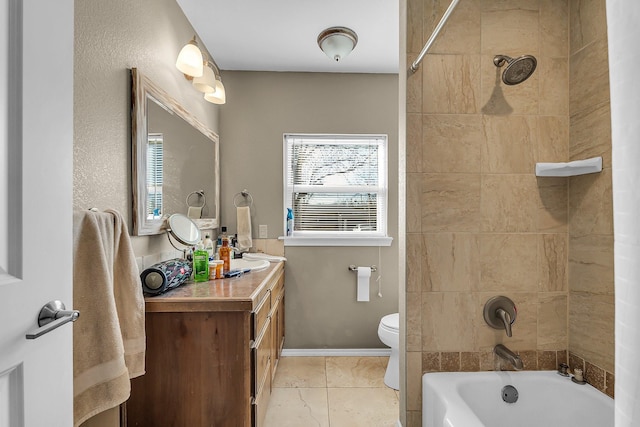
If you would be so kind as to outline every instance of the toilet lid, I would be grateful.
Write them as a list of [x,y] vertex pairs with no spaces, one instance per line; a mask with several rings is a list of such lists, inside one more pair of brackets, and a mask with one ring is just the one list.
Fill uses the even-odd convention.
[[399,330],[399,313],[395,313],[384,316],[381,320],[382,325],[383,325],[388,328],[391,329]]

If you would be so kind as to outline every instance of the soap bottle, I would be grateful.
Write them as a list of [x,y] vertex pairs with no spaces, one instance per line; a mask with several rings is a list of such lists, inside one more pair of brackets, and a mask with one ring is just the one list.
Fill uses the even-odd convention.
[[219,254],[220,258],[223,262],[223,268],[225,272],[229,271],[230,269],[230,255],[231,249],[229,246],[229,241],[227,237],[226,236],[222,238],[222,245],[219,250]]
[[204,250],[208,253],[208,256],[209,260],[213,260],[215,255],[213,242],[210,237],[210,233],[205,233],[205,238],[203,241]]
[[291,208],[287,208],[287,218],[286,227],[287,225],[286,234],[287,236],[291,236],[293,231],[294,224],[293,217],[293,212]]
[[209,267],[208,254],[204,247],[202,243],[198,243],[195,250],[193,254],[193,260],[194,280],[197,282],[204,282],[209,280]]

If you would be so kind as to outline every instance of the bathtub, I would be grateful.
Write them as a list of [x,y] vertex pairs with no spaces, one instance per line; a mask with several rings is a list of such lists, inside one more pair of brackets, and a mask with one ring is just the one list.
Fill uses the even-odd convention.
[[[528,371],[510,372],[434,373],[424,374],[422,383],[423,397],[422,411],[423,417],[423,427],[604,427],[614,427],[614,404],[612,399],[589,385],[574,384],[568,377],[562,377],[554,371]],[[502,389],[509,385],[514,386],[517,391],[517,401],[507,404],[503,399],[504,392],[507,400],[513,400],[515,394],[513,389]]]

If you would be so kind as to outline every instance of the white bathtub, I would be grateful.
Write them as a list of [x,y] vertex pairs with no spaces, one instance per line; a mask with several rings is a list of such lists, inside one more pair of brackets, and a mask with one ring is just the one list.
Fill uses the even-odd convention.
[[[422,383],[423,388],[423,427],[614,427],[614,404],[612,399],[589,385],[574,384],[569,378],[560,376],[554,371],[521,371],[517,372],[430,373],[424,374]],[[514,403],[506,403],[502,397],[502,388],[507,385],[513,385],[518,390],[518,400]]]

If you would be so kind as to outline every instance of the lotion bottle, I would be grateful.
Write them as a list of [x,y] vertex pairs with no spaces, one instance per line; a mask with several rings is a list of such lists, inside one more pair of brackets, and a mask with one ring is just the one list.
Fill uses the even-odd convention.
[[230,255],[231,249],[229,246],[229,241],[227,237],[223,237],[222,240],[222,245],[219,250],[219,254],[220,258],[223,262],[223,268],[225,272],[230,270]]
[[206,250],[205,251],[202,243],[198,243],[195,250],[193,254],[193,260],[194,280],[197,282],[204,282],[209,280],[209,265],[208,254]]

